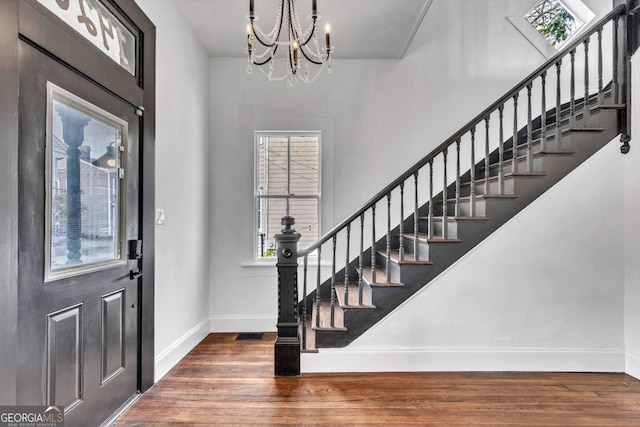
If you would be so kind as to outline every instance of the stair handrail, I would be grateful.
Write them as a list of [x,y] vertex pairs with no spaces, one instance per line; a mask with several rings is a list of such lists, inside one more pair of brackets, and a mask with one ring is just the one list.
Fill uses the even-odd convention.
[[[561,123],[563,107],[569,106],[568,120],[571,129],[577,117],[576,109],[574,64],[577,48],[584,43],[585,63],[585,96],[582,102],[583,126],[587,126],[590,97],[588,79],[588,48],[591,36],[598,32],[598,102],[603,103],[604,97],[601,39],[604,26],[613,21],[612,84],[611,84],[613,104],[607,104],[604,108],[618,110],[618,131],[621,135],[622,154],[629,152],[630,128],[630,58],[632,51],[630,45],[629,8],[625,2],[617,6],[582,34],[534,71],[373,197],[359,209],[306,248],[298,250],[299,235],[293,227],[295,219],[287,215],[282,220],[283,230],[275,236],[277,244],[278,296],[278,316],[274,358],[275,376],[300,375],[300,349],[306,349],[307,312],[307,270],[309,255],[317,249],[318,263],[314,308],[316,329],[321,327],[321,246],[332,239],[332,255],[330,289],[330,328],[337,327],[336,316],[337,295],[336,286],[336,244],[338,233],[346,229],[346,255],[344,273],[344,302],[349,306],[349,238],[352,224],[360,217],[360,254],[357,267],[359,279],[358,304],[363,305],[364,260],[365,254],[363,243],[365,213],[371,209],[372,238],[370,279],[372,283],[391,283],[390,265],[391,253],[391,193],[400,187],[399,261],[404,260],[403,243],[405,215],[403,210],[404,184],[413,175],[415,182],[413,238],[413,262],[420,262],[418,180],[419,171],[429,164],[428,238],[434,238],[433,162],[439,156],[443,158],[442,229],[438,238],[448,240],[448,203],[447,154],[450,146],[456,145],[455,217],[460,216],[461,186],[460,161],[460,147],[462,139],[467,133],[471,133],[471,150],[470,191],[468,216],[475,216],[475,169],[481,163],[476,163],[474,151],[476,126],[484,120],[486,124],[486,134],[484,168],[484,195],[488,194],[491,163],[489,144],[489,122],[494,112],[499,111],[499,139],[497,171],[497,197],[509,196],[505,193],[504,155],[506,143],[503,133],[503,111],[508,102],[513,99],[514,127],[511,172],[518,173],[518,148],[526,148],[525,164],[528,173],[533,172],[533,130],[531,97],[534,80],[540,79],[542,86],[542,104],[540,150],[544,152],[547,139],[548,118],[554,115],[555,133],[552,137],[558,142],[562,135]],[[376,282],[376,247],[375,216],[376,204],[387,197],[386,273],[385,282]],[[527,91],[527,106],[526,147],[516,143],[520,139],[517,120],[518,97],[525,87]],[[561,69],[563,58],[571,56],[571,88],[570,103],[563,106],[561,96]],[[554,66],[557,70],[556,99],[555,110],[548,110],[545,98],[545,83],[547,71]],[[298,293],[298,258],[304,258],[302,286],[303,303],[300,312]]]
[[446,140],[374,196],[353,214],[327,232],[315,242],[303,249],[298,251],[298,258],[308,255],[327,242],[335,235],[344,229],[386,196],[390,192],[395,189],[453,144],[461,137],[467,133],[515,95],[524,89],[531,83],[597,32],[613,19],[626,13],[627,7],[624,3],[615,8],[596,23],[581,36],[564,48],[516,85],[508,92],[475,117]]

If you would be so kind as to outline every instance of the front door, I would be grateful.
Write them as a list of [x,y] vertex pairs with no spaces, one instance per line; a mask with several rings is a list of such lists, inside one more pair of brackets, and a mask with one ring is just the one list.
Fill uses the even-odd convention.
[[21,38],[19,45],[19,201],[18,240],[19,260],[16,401],[18,405],[52,405],[63,407],[66,425],[92,426],[101,424],[140,390],[140,331],[142,279],[140,268],[142,252],[141,151],[141,110],[26,38]]

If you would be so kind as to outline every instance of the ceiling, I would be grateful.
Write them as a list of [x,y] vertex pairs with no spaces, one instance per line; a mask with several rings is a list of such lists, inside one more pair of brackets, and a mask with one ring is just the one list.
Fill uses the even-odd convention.
[[[397,59],[403,57],[433,0],[318,0],[319,28],[323,33],[325,22],[331,22],[331,41],[335,49],[332,57],[342,59]],[[173,0],[176,7],[187,23],[192,29],[210,56],[219,57],[244,57],[246,48],[246,19],[248,15],[249,1],[245,0]],[[277,8],[277,0],[255,0],[255,13],[258,17],[257,23],[266,33],[272,28]],[[306,22],[311,13],[311,0],[297,0],[297,7],[301,21]]]

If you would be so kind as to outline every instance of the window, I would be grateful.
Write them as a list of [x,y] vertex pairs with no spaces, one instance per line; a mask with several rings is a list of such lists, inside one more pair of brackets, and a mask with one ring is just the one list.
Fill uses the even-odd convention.
[[276,256],[275,237],[282,230],[281,220],[286,214],[295,218],[295,229],[302,235],[298,247],[303,248],[315,242],[319,236],[320,182],[320,152],[321,136],[320,132],[255,132],[256,151],[255,184],[256,210],[256,258],[272,258]]
[[515,3],[505,18],[545,57],[550,58],[557,54],[558,50],[562,48],[582,31],[596,16],[582,0],[522,0]]
[[541,0],[525,15],[525,19],[550,43],[555,47],[559,49],[564,43],[569,38],[583,25],[559,0]]
[[48,82],[47,136],[46,249],[46,281],[85,273],[124,263],[122,247],[124,229],[123,224],[124,210],[121,181],[124,177],[122,154],[126,149],[127,123],[111,114]]

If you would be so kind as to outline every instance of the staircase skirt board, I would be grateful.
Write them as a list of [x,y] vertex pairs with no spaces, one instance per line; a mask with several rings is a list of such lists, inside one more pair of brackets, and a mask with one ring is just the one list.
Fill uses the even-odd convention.
[[[328,318],[331,312],[329,301],[331,290],[331,279],[323,281],[320,287],[321,302],[321,328],[315,328],[315,290],[306,296],[308,307],[314,307],[307,323],[308,348],[338,348],[345,347],[439,275],[620,133],[618,116],[621,105],[596,104],[596,97],[592,96],[589,102],[594,105],[589,110],[588,126],[583,126],[583,113],[578,113],[570,123],[567,105],[561,112],[561,139],[556,141],[555,111],[548,112],[544,150],[541,150],[540,118],[533,120],[531,148],[531,169],[527,171],[528,151],[526,126],[518,131],[518,146],[513,151],[513,136],[504,143],[504,192],[500,194],[498,186],[498,149],[491,152],[489,168],[485,167],[484,157],[477,160],[475,167],[475,179],[472,185],[470,171],[460,175],[459,194],[455,182],[447,186],[446,193],[433,194],[433,227],[429,227],[429,207],[427,202],[418,208],[418,240],[419,260],[414,259],[414,212],[403,219],[404,260],[400,260],[400,225],[391,230],[391,256],[387,264],[387,235],[377,240],[374,248],[376,280],[371,281],[371,247],[364,250],[363,256],[366,261],[362,276],[363,302],[361,306],[358,300],[359,256],[349,262],[349,303],[345,304],[344,288],[345,268],[336,271],[336,290],[338,299],[334,308],[335,327],[331,328]],[[443,239],[443,196],[447,197],[446,212],[447,239]],[[513,173],[513,152],[518,163],[517,173]],[[391,282],[387,283],[386,266],[390,269]],[[475,188],[475,200],[471,198],[471,185]],[[609,91],[603,97],[611,102]],[[433,237],[425,232],[433,229]]]

